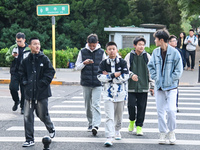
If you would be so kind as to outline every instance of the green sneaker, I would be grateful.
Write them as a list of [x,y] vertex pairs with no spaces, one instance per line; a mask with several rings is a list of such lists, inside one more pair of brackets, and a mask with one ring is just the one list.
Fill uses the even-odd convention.
[[134,129],[135,121],[130,121],[130,123],[128,127],[128,131],[130,132],[134,131]]
[[136,135],[138,136],[142,136],[143,135],[142,128],[143,127],[137,126],[136,129]]

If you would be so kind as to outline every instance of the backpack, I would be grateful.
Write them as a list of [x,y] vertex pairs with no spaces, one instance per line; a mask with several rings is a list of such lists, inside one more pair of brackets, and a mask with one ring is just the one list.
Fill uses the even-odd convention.
[[[130,60],[129,58],[130,64],[130,70],[132,70],[132,67],[131,69],[132,65],[131,64],[133,63],[134,55],[131,51],[130,56]],[[148,64],[149,60],[148,61],[147,53],[144,53],[143,56],[145,63]]]
[[[194,44],[197,38],[194,34]],[[187,36],[187,38],[188,40],[189,36]]]

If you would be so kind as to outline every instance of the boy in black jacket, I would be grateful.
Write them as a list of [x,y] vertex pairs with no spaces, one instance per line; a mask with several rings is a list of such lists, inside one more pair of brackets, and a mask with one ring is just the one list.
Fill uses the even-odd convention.
[[50,119],[50,117],[48,111],[48,99],[51,95],[50,84],[54,76],[55,72],[54,68],[53,68],[51,63],[47,56],[40,52],[40,42],[38,38],[31,38],[29,42],[29,48],[31,49],[31,53],[22,62],[19,69],[19,72],[22,78],[22,83],[23,83],[25,87],[25,91],[24,114],[24,120],[25,134],[26,140],[23,144],[22,146],[25,147],[33,146],[35,144],[34,141],[34,113],[33,115],[34,110],[36,110],[36,114],[45,125],[50,134],[49,134],[52,139],[55,135],[55,131],[54,126]]

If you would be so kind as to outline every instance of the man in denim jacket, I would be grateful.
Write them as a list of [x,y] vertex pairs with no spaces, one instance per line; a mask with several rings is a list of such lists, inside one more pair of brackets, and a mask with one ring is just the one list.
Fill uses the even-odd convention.
[[[159,30],[154,33],[155,41],[156,46],[160,46],[154,50],[150,60],[148,64],[148,68],[152,79],[155,80],[155,90],[154,88],[157,109],[158,119],[158,124],[160,135],[159,144],[164,144],[166,143],[166,139],[168,136],[170,144],[175,144],[176,139],[175,135],[176,121],[176,101],[177,93],[178,81],[182,75],[183,69],[182,61],[180,53],[168,44],[169,32],[165,29],[161,29],[163,30]],[[165,122],[166,114],[167,112],[167,125]]]

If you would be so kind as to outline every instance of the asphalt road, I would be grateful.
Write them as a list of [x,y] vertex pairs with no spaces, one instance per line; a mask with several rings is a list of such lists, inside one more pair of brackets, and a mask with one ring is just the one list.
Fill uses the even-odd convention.
[[[157,117],[154,97],[149,96],[146,117],[143,128],[144,136],[136,136],[135,133],[131,134],[127,132],[128,122],[128,115],[127,108],[125,108],[124,115],[123,124],[121,132],[122,136],[122,140],[118,141],[114,141],[114,146],[108,149],[120,150],[133,150],[135,149],[146,150],[199,150],[200,148],[200,93],[200,87],[180,87],[180,92],[179,107],[180,111],[177,115],[177,127],[176,131],[177,145],[161,145],[157,144],[158,136]],[[87,123],[84,108],[84,102],[82,96],[82,90],[81,86],[76,86],[52,85],[52,90],[53,96],[49,100],[49,110],[51,118],[56,128],[56,136],[52,141],[49,149],[54,150],[103,150],[108,148],[103,145],[105,141],[104,132],[104,120],[105,116],[104,111],[103,100],[101,104],[102,108],[102,123],[96,137],[92,136],[91,132],[87,132]],[[31,150],[43,150],[42,137],[49,134],[42,123],[36,116],[35,118],[35,146],[27,148],[22,148],[22,144],[25,140],[24,136],[23,117],[20,113],[20,108],[15,112],[12,111],[13,102],[8,89],[8,84],[0,84],[0,150],[22,150],[26,149]]]

